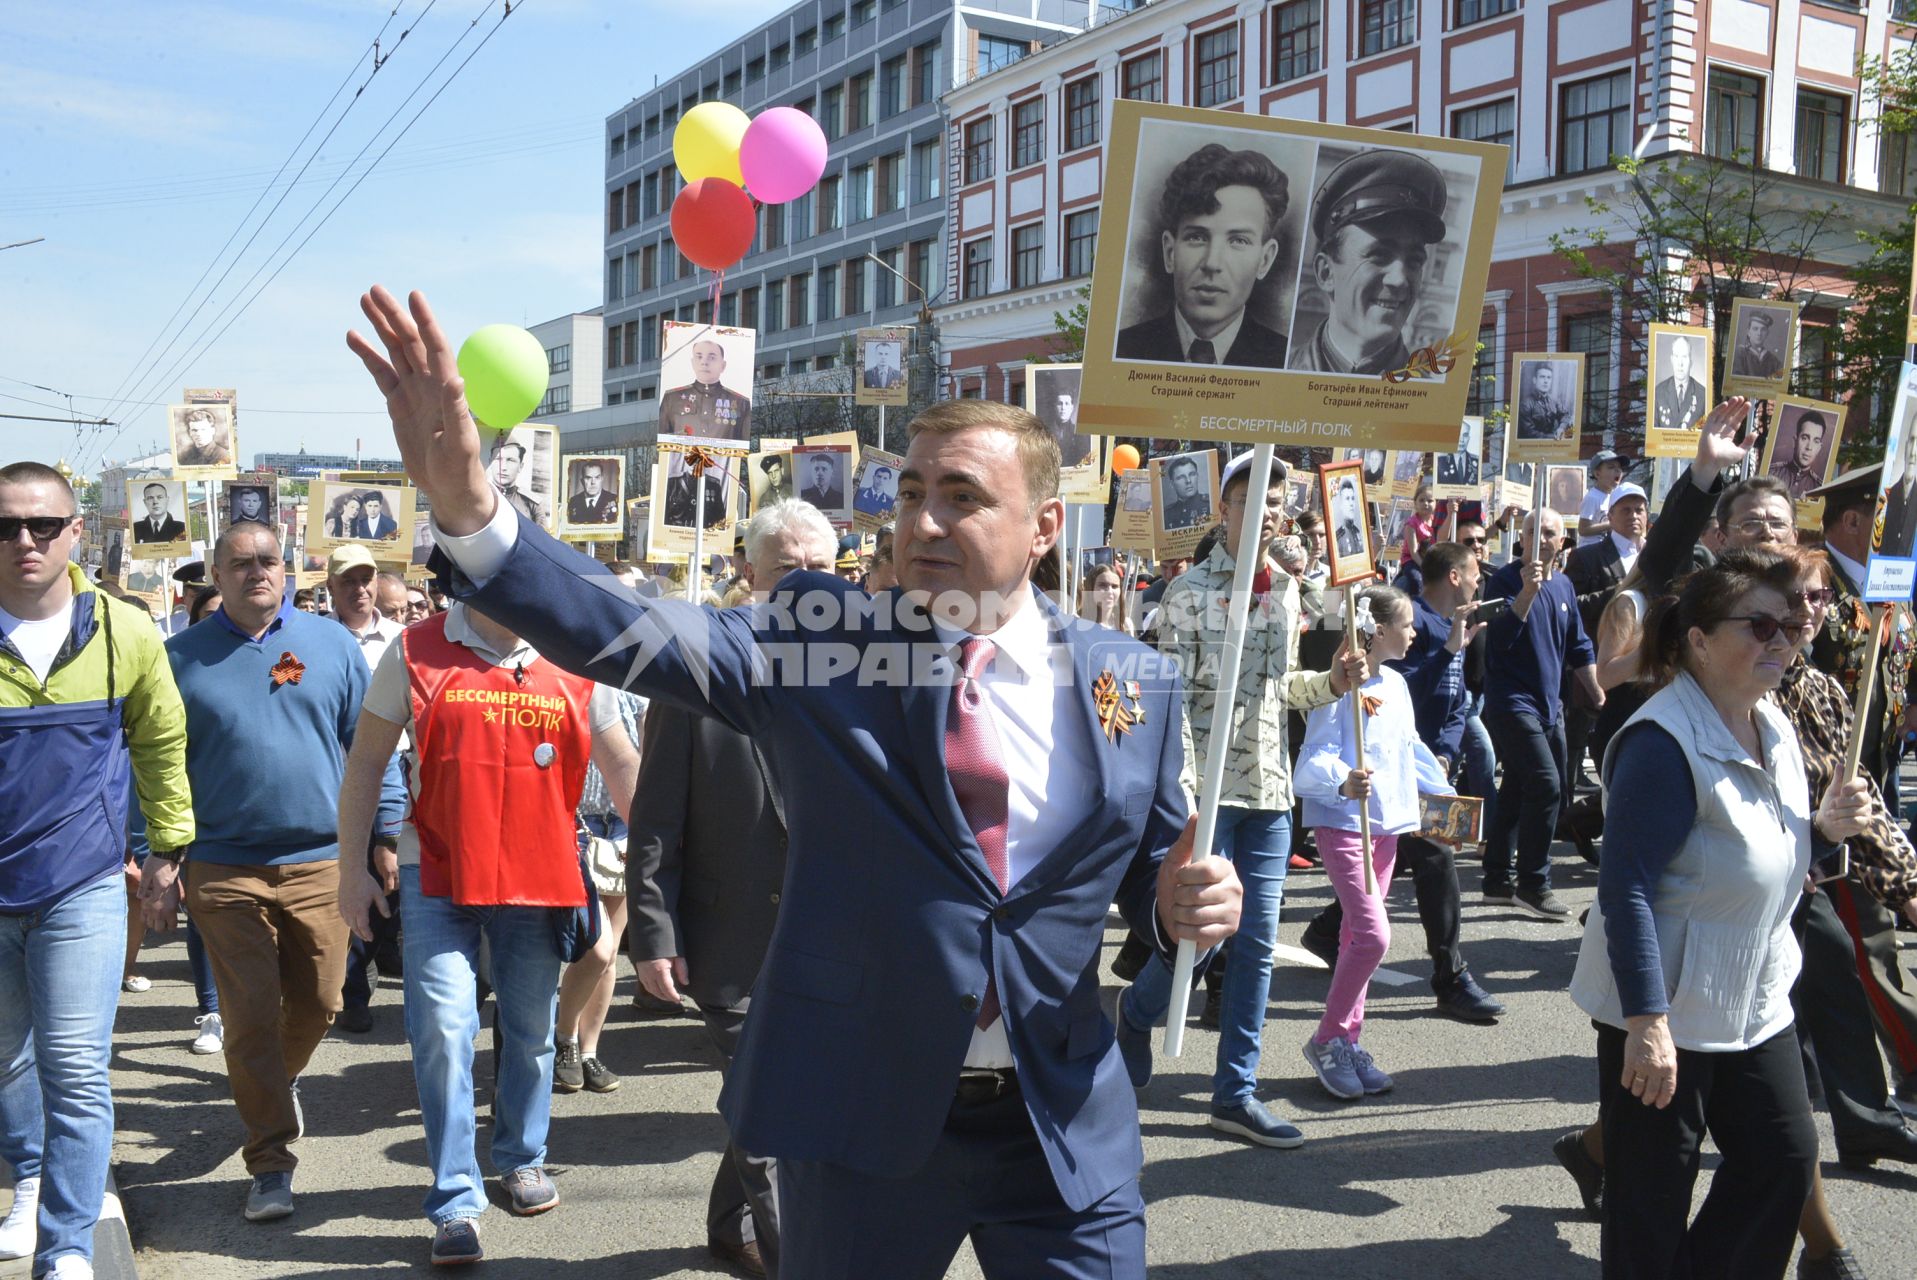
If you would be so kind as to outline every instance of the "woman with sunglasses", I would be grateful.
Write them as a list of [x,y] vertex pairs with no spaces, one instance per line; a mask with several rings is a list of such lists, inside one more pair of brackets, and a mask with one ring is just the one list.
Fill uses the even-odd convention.
[[[1645,620],[1641,662],[1656,691],[1613,741],[1606,762],[1606,791],[1632,800],[1607,806],[1604,862],[1570,993],[1597,1024],[1601,1122],[1606,1171],[1601,1248],[1606,1278],[1697,1276],[1781,1277],[1790,1259],[1798,1220],[1811,1191],[1817,1148],[1788,993],[1801,961],[1790,923],[1817,842],[1834,846],[1865,829],[1871,798],[1863,780],[1829,787],[1814,815],[1803,753],[1789,719],[1771,699],[1809,633],[1809,619],[1786,598],[1797,582],[1796,564],[1773,553],[1734,553],[1686,580],[1677,596],[1656,602]],[[1689,1212],[1701,1143],[1708,1132],[1723,1158],[1695,1220]]]

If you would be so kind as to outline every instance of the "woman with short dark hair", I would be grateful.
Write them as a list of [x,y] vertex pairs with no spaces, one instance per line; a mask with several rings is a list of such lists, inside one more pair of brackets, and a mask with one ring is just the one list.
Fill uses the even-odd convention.
[[[1605,855],[1570,994],[1597,1024],[1605,1182],[1602,1240],[1603,1273],[1609,1278],[1782,1277],[1812,1180],[1818,1150],[1788,994],[1801,962],[1790,922],[1817,842],[1833,844],[1863,831],[1870,804],[1865,782],[1833,783],[1813,815],[1805,763],[1792,723],[1768,697],[1782,682],[1809,623],[1788,600],[1798,578],[1795,563],[1773,554],[1750,551],[1690,576],[1677,596],[1654,604],[1643,625],[1642,668],[1657,691],[1613,740],[1604,765],[1607,794],[1630,796],[1630,803],[1606,805]],[[1689,1210],[1701,1143],[1708,1132],[1723,1158],[1695,1220]]]

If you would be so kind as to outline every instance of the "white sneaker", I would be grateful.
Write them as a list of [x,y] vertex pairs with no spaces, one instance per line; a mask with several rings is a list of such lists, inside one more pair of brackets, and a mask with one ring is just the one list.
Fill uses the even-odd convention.
[[216,1012],[194,1017],[194,1024],[201,1029],[191,1044],[190,1051],[198,1055],[211,1055],[223,1052],[223,1024],[221,1015]]
[[134,974],[123,979],[122,990],[128,993],[142,993],[148,991],[151,986],[150,980],[140,974]]
[[45,1280],[94,1280],[95,1272],[89,1261],[77,1255],[69,1254],[58,1258],[44,1275]]
[[12,1205],[4,1220],[0,1220],[0,1260],[11,1260],[31,1257],[35,1251],[37,1242],[37,1205],[41,1181],[37,1178],[21,1179],[15,1186]]

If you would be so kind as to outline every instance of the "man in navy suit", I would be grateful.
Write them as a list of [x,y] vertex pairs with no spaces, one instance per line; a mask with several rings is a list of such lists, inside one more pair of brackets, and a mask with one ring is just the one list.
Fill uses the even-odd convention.
[[488,482],[449,343],[418,293],[408,308],[381,287],[361,299],[385,352],[355,333],[347,339],[384,392],[409,473],[431,501],[441,550],[460,569],[454,586],[562,666],[716,718],[762,745],[785,803],[790,846],[780,914],[721,1104],[735,1142],[781,1161],[781,1268],[786,1280],[941,1277],[968,1236],[987,1276],[1144,1277],[1144,1232],[1136,1103],[1098,994],[1105,912],[1113,904],[1166,955],[1181,937],[1208,951],[1236,930],[1242,891],[1226,860],[1194,862],[1183,790],[1180,686],[1175,670],[1137,641],[1065,616],[1031,588],[1031,569],[1055,545],[1062,523],[1056,442],[1030,413],[982,400],[941,403],[915,419],[900,484],[895,554],[900,587],[873,597],[826,574],[792,573],[762,606],[724,611],[637,597],[603,569],[502,506]]
[[397,529],[396,521],[384,510],[384,497],[377,491],[368,491],[363,498],[362,512],[357,521],[357,536],[372,539],[383,539],[395,536]]
[[1172,290],[1172,309],[1119,332],[1116,349],[1118,359],[1215,364],[1240,367],[1284,368],[1286,337],[1259,322],[1246,311],[1256,286],[1271,270],[1280,254],[1279,226],[1288,205],[1288,179],[1266,155],[1252,150],[1235,151],[1211,142],[1178,164],[1166,178],[1159,205],[1162,264]]

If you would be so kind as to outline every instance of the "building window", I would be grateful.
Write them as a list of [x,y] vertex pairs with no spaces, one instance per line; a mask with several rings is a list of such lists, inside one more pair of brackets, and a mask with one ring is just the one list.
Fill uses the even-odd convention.
[[1194,42],[1196,82],[1194,104],[1206,108],[1238,97],[1238,26],[1233,24],[1197,35]]
[[965,299],[983,298],[990,292],[992,271],[992,239],[988,236],[971,241],[963,247],[963,289]]
[[872,125],[874,74],[868,71],[854,76],[849,83],[850,87],[848,132],[866,128]]
[[606,336],[606,368],[611,369],[621,368],[624,362],[623,328],[616,325],[608,328]]
[[609,233],[616,233],[624,228],[624,197],[622,191],[616,190],[609,193],[607,208],[607,229]]
[[641,193],[640,214],[643,219],[650,219],[659,213],[659,173],[646,175],[642,182]]
[[902,269],[903,252],[898,247],[877,252],[877,257],[885,265],[876,271],[876,307],[881,310],[897,305],[899,293],[899,280],[896,273]]
[[623,259],[615,256],[608,262],[606,284],[606,299],[608,303],[619,301],[624,297],[622,286],[624,278]]
[[782,327],[785,313],[785,286],[783,281],[775,281],[765,285],[765,323],[768,331],[777,331]]
[[724,85],[724,96],[733,97],[737,96],[741,88],[742,80],[742,73],[738,69],[726,74]]
[[1707,127],[1707,152],[1719,158],[1755,165],[1761,161],[1760,143],[1764,84],[1760,78],[1719,68],[1711,68],[1708,76]]
[[907,73],[907,58],[903,54],[885,61],[880,70],[880,112],[882,118],[889,119],[906,109]]
[[1487,416],[1498,408],[1496,377],[1498,364],[1496,346],[1496,324],[1481,325],[1478,336],[1478,347],[1474,359],[1471,379],[1468,386],[1465,414],[1473,416]]
[[783,211],[777,205],[763,205],[760,210],[760,246],[762,250],[771,250],[781,247],[785,242],[784,234],[785,228]]
[[816,28],[809,28],[797,34],[793,41],[794,56],[803,56],[812,52],[816,49],[818,41],[818,33]]
[[824,37],[826,41],[834,40],[842,37],[845,31],[845,14],[841,11],[826,18],[823,23]]
[[841,196],[843,179],[835,174],[822,178],[815,189],[817,204],[817,215],[816,231],[820,233],[838,229],[843,225]]
[[1012,109],[1013,143],[1013,169],[1020,169],[1044,160],[1044,99],[1041,95],[1016,103]]
[[747,63],[746,72],[747,83],[755,83],[764,78],[766,67],[766,59],[762,56],[751,60]]
[[987,35],[979,35],[978,40],[977,75],[982,76],[1010,65],[1024,58],[1030,51],[1030,45],[1028,41],[1006,37]]
[[1040,283],[1043,267],[1044,227],[1042,222],[1033,222],[1014,229],[1012,233],[1012,287],[1016,289]]
[[938,198],[941,192],[943,164],[939,141],[935,139],[915,144],[912,149],[913,184],[912,197],[914,204]]
[[876,188],[874,194],[874,205],[876,213],[883,214],[892,212],[904,206],[904,185],[905,153],[901,151],[880,157],[876,162]]
[[1800,325],[1798,337],[1797,362],[1793,374],[1797,394],[1825,400],[1835,399],[1838,374],[1838,351],[1833,339],[1833,329],[1827,325]]
[[1455,27],[1461,27],[1514,11],[1518,8],[1518,0],[1457,0],[1455,11]]
[[852,9],[854,27],[862,25],[873,20],[877,13],[877,0],[857,0]]
[[801,273],[791,277],[789,281],[790,287],[788,293],[787,328],[804,327],[808,322],[809,289],[811,283],[809,273]]
[[640,285],[642,290],[652,290],[658,286],[658,245],[648,245],[643,248],[640,258]]
[[1509,98],[1456,111],[1453,115],[1452,136],[1456,138],[1504,145],[1510,149],[1507,158],[1506,181],[1511,179],[1515,160],[1515,101]]
[[1070,277],[1088,276],[1092,274],[1100,216],[1098,208],[1067,214],[1064,221],[1065,235],[1065,276]]
[[868,265],[862,259],[847,261],[844,268],[844,297],[843,314],[850,316],[864,313],[867,309],[867,287]]
[[965,125],[965,142],[964,165],[966,183],[970,184],[994,177],[995,117],[988,115]]
[[786,44],[779,44],[772,49],[770,55],[770,67],[775,70],[785,67],[790,62],[790,46]]
[[873,167],[869,164],[856,166],[849,172],[846,194],[847,211],[846,219],[849,223],[869,219],[873,214]]
[[609,156],[616,160],[623,155],[626,148],[626,135],[622,132],[612,136],[609,140]]
[[823,323],[839,317],[839,269],[836,265],[819,268],[817,274],[817,299],[815,311],[815,322]]
[[736,326],[738,322],[738,294],[730,293],[721,297],[717,323],[724,326]]
[[624,260],[624,280],[623,297],[635,297],[640,291],[640,269],[642,257],[640,253],[631,253]]
[[1280,83],[1318,72],[1322,65],[1322,25],[1321,0],[1291,0],[1275,9],[1273,60],[1273,82]]
[[912,242],[909,251],[909,265],[908,274],[921,299],[930,299],[940,291],[934,286],[934,242],[930,240]]
[[1599,431],[1612,426],[1611,379],[1612,324],[1609,312],[1595,311],[1570,315],[1564,318],[1561,350],[1585,353],[1584,422],[1586,431]]
[[1796,118],[1795,165],[1798,175],[1836,184],[1843,181],[1845,156],[1844,147],[1849,101],[1845,96],[1801,88],[1798,93]]
[[570,412],[570,385],[550,388],[534,411],[533,417],[542,418],[552,414]]
[[1615,156],[1629,153],[1630,71],[1621,71],[1565,85],[1561,88],[1558,173],[1562,175],[1608,167]]
[[1099,77],[1086,77],[1065,87],[1065,116],[1064,150],[1069,151],[1097,144],[1100,140],[1102,112],[1099,91]]
[[818,192],[816,187],[814,192],[808,192],[788,202],[785,207],[790,217],[789,229],[792,242],[797,242],[815,234],[813,219],[814,195]]
[[922,106],[936,100],[940,93],[940,74],[941,45],[937,42],[931,42],[918,46],[913,52],[915,80],[915,106]]
[[625,352],[628,364],[658,359],[661,330],[657,317],[648,317],[641,321],[629,321],[624,324],[625,338]]
[[759,288],[754,287],[742,291],[739,296],[740,327],[756,329],[759,323],[760,313],[759,309],[760,293]]
[[819,122],[827,140],[834,140],[842,136],[846,129],[844,113],[845,90],[843,86],[835,85],[824,90],[819,99]]
[[1162,86],[1162,54],[1154,52],[1126,62],[1122,65],[1120,96],[1127,99],[1158,103],[1163,101]]
[[1882,136],[1882,159],[1880,167],[1880,190],[1887,194],[1907,198],[1917,195],[1917,132],[1885,132]]
[[549,373],[555,374],[569,372],[571,367],[570,359],[571,355],[571,348],[569,343],[546,350],[549,364]]
[[1412,43],[1416,40],[1417,17],[1416,0],[1361,0],[1360,27],[1360,56],[1371,55]]

